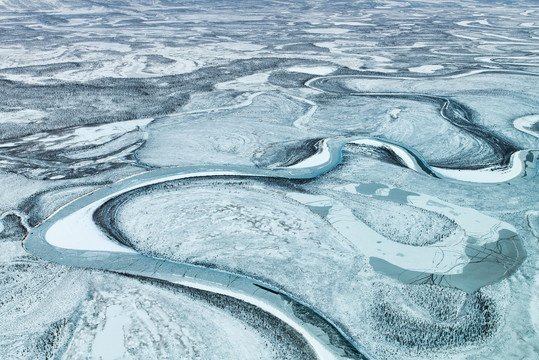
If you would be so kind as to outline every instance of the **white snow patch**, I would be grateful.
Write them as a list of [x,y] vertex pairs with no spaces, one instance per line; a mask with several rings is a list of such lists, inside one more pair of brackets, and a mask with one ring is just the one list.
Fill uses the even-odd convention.
[[30,123],[40,121],[46,117],[47,113],[43,111],[36,110],[30,109],[21,110],[8,112],[0,112],[0,123],[12,122],[21,123]]
[[334,24],[338,26],[340,25],[353,26],[375,26],[375,25],[371,23],[358,22],[352,21],[348,21],[350,22],[335,22]]
[[397,71],[396,69],[386,68],[378,67],[374,67],[376,68],[368,69],[374,72],[387,73],[396,73]]
[[97,202],[89,206],[83,208],[64,218],[59,220],[51,226],[45,235],[45,240],[50,244],[57,247],[69,249],[95,251],[123,252],[124,253],[137,253],[132,249],[121,245],[111,240],[102,232],[97,227],[93,221],[93,214],[103,202]]
[[268,73],[259,73],[255,74],[242,77],[236,79],[237,82],[244,84],[255,84],[267,82],[269,75]]
[[48,179],[52,180],[56,180],[61,179],[66,177],[63,175],[55,175],[53,176],[52,176]]
[[[41,140],[46,143],[48,142],[47,149],[62,149],[71,146],[79,147],[85,144],[90,144],[94,145],[110,141],[114,137],[136,129],[138,127],[143,127],[153,121],[153,118],[145,118],[143,119],[139,119],[113,123],[96,126],[85,126],[76,128],[71,131],[59,134],[45,136]],[[25,137],[24,140],[33,140],[29,137]]]
[[306,29],[305,32],[316,34],[342,34],[346,33],[350,31],[349,29],[341,28],[314,28],[312,29]]
[[293,72],[305,73],[309,74],[318,75],[327,75],[333,72],[338,69],[336,67],[326,66],[292,66],[287,69],[288,71]]
[[421,65],[423,66],[413,67],[409,68],[408,70],[411,72],[421,73],[430,74],[434,73],[436,71],[440,70],[444,68],[442,65]]
[[395,108],[390,110],[389,109],[388,113],[392,119],[397,119],[399,115],[402,111],[403,110],[399,108]]
[[533,125],[539,124],[539,114],[535,114],[533,115],[529,115],[517,118],[513,122],[514,127],[521,131],[522,131],[531,135],[535,137],[539,138],[539,132],[531,129]]
[[326,140],[321,140],[320,144],[321,146],[320,150],[316,154],[294,165],[293,165],[286,168],[306,168],[319,166],[329,162],[330,160],[331,156]]
[[234,80],[229,81],[216,84],[215,88],[219,90],[233,89],[244,90],[246,86],[254,85],[257,89],[261,84],[266,84],[269,77],[269,73],[259,73],[237,78]]
[[530,316],[531,321],[536,333],[539,333],[539,291],[536,290],[539,289],[539,276],[535,275],[535,283],[534,285],[535,291],[532,291],[532,298],[530,302],[529,310]]
[[241,51],[257,51],[261,50],[266,47],[264,46],[266,45],[261,45],[248,42],[234,41],[236,42],[223,42],[218,44],[218,46],[225,48],[228,50]]
[[371,146],[379,148],[385,148],[391,151],[400,158],[400,160],[404,162],[405,166],[420,173],[424,172],[420,166],[414,158],[410,155],[408,151],[396,145],[391,144],[381,141],[373,139],[362,139],[349,142],[355,144]]
[[476,23],[483,25],[492,26],[488,21],[487,19],[483,19],[479,20],[463,21],[462,21],[454,23],[460,26],[469,27],[475,27],[469,24]]
[[92,358],[96,359],[109,360],[123,358],[126,352],[124,341],[124,335],[123,326],[129,323],[129,318],[123,312],[121,305],[110,305],[106,311],[105,324],[101,332],[98,332],[92,346]]
[[512,154],[509,166],[502,168],[491,167],[480,169],[469,170],[451,169],[432,167],[436,172],[446,177],[462,181],[482,183],[499,183],[508,182],[526,175],[526,169],[527,165],[526,156],[531,152],[533,156],[536,156],[534,151],[521,150]]

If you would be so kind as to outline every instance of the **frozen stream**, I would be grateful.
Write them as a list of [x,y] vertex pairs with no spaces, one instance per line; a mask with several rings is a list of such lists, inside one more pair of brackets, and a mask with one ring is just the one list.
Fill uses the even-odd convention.
[[[136,175],[90,193],[71,202],[59,209],[43,222],[31,230],[24,243],[26,249],[41,258],[66,265],[101,269],[162,280],[233,297],[254,305],[280,319],[301,334],[319,357],[323,359],[354,358],[368,358],[365,352],[336,326],[315,309],[309,308],[298,299],[260,281],[219,270],[165,260],[143,255],[121,243],[112,230],[96,222],[96,212],[107,206],[107,202],[126,194],[135,194],[148,186],[182,179],[214,176],[307,179],[319,176],[335,167],[341,160],[343,146],[348,143],[367,143],[392,149],[412,169],[438,177],[421,158],[405,147],[378,139],[331,138],[322,140],[317,152],[291,167],[267,169],[247,167],[190,167],[161,169]],[[445,203],[435,198],[375,184],[351,184],[334,188],[336,192],[346,192],[411,205],[449,217],[466,232],[466,236],[457,241],[420,247],[396,243],[375,232],[353,215],[345,206],[330,198],[318,195],[290,192],[286,195],[324,218],[360,252],[368,256],[373,269],[407,283],[435,283],[443,286],[456,287],[469,292],[505,278],[520,265],[525,256],[520,240],[512,226],[469,209]],[[535,175],[535,162],[525,160],[508,165],[519,169],[517,178]]]

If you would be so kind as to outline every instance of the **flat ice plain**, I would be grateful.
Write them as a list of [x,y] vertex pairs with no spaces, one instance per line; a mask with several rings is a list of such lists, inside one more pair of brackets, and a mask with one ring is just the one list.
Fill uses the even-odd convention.
[[537,359],[539,354],[539,12],[537,1],[251,1],[34,1],[0,0],[0,359]]

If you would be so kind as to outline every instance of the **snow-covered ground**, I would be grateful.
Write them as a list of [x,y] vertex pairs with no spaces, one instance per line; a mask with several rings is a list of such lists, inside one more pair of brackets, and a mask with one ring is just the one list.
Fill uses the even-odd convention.
[[[537,2],[463,0],[449,3],[431,0],[351,2],[317,1],[171,1],[0,0],[0,316],[0,359],[81,358],[295,359],[331,356],[358,359],[360,351],[374,359],[536,359],[538,352],[539,170],[539,78]],[[237,276],[268,288],[251,294],[220,280]],[[197,265],[216,278],[181,277],[177,262]],[[280,307],[259,297],[266,293],[282,300]],[[40,254],[39,240],[49,251]]]

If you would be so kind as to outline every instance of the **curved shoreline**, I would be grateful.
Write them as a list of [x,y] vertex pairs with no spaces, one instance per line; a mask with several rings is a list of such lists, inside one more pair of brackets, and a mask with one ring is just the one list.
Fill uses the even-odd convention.
[[[363,349],[342,332],[335,324],[318,312],[289,295],[262,282],[243,276],[195,265],[174,262],[142,255],[112,239],[98,229],[91,216],[96,209],[108,200],[122,193],[147,185],[195,176],[228,175],[241,175],[236,171],[228,171],[217,168],[208,168],[202,171],[193,172],[193,168],[165,169],[143,173],[123,180],[79,198],[61,208],[41,223],[30,230],[23,244],[26,249],[40,258],[65,265],[100,269],[152,278],[230,296],[254,305],[280,319],[304,337],[320,359],[370,359]],[[307,323],[293,313],[290,303],[300,307],[318,321],[318,325]],[[259,170],[269,177],[277,170]],[[69,245],[65,243],[65,239],[76,240]],[[85,244],[81,243],[81,235],[85,236]],[[251,175],[264,176],[256,171]],[[310,178],[306,174],[297,178]]]
[[[345,81],[353,79],[378,80],[390,81],[395,80],[420,81],[425,78],[417,77],[370,75],[331,75],[315,77],[305,82],[305,86],[317,91],[350,96],[399,98],[432,103],[438,106],[440,115],[451,124],[469,134],[478,141],[487,144],[498,158],[496,162],[491,163],[489,167],[479,166],[472,166],[470,170],[484,170],[489,171],[510,168],[517,153],[519,158],[523,152],[525,158],[531,153],[536,158],[533,162],[539,161],[539,149],[520,149],[505,138],[489,131],[482,126],[477,124],[473,120],[473,111],[464,105],[444,96],[421,93],[396,91],[359,91],[348,87]],[[462,181],[483,182],[507,182],[508,176],[501,176],[500,180],[488,181],[473,181],[468,174],[458,174],[461,169],[441,166],[436,167],[447,177]],[[507,73],[515,75],[529,75],[525,72],[486,70],[487,69],[434,77],[440,79],[455,79],[477,74],[492,73]],[[533,134],[516,126],[519,130]]]
[[415,150],[397,142],[375,137],[366,137],[362,138],[352,137],[337,137],[320,140],[318,144],[318,152],[291,166],[268,166],[268,168],[280,170],[289,169],[295,170],[316,167],[320,169],[331,169],[340,163],[343,147],[348,144],[363,145],[388,150],[407,168],[426,175],[445,180],[488,184],[499,183],[515,183],[531,179],[536,176],[539,171],[539,150],[518,150],[511,154],[506,165],[492,166],[476,169],[454,169],[432,166]]
[[[538,173],[539,150],[519,150],[504,139],[495,137],[486,140],[491,133],[470,121],[468,110],[446,98],[422,94],[398,93],[347,93],[353,96],[396,96],[428,101],[439,104],[442,117],[488,144],[503,158],[500,164],[476,169],[455,169],[432,166],[415,150],[397,142],[379,138],[342,136],[318,140],[315,144],[316,151],[305,151],[303,157],[287,166],[269,165],[263,168],[232,166],[197,166],[158,169],[129,177],[106,187],[102,187],[63,206],[38,225],[30,229],[22,245],[31,253],[44,259],[65,265],[99,269],[151,278],[229,296],[253,305],[277,317],[301,335],[320,359],[370,359],[366,351],[329,319],[294,296],[258,280],[216,269],[166,260],[140,254],[120,240],[117,235],[95,223],[94,214],[108,201],[126,193],[156,184],[190,178],[220,176],[294,179],[313,179],[331,170],[341,162],[343,149],[347,144],[380,148],[393,154],[403,166],[422,174],[445,180],[484,183],[513,183],[530,179]],[[360,229],[375,240],[380,240],[380,236],[352,215],[347,212],[347,208],[327,197],[288,192],[287,196],[308,208],[317,204],[331,207],[325,219],[360,251],[370,257],[370,262],[375,270],[406,283],[429,283],[458,288],[469,293],[510,275],[526,257],[515,230],[509,225],[484,216],[482,228],[476,231],[463,225],[467,219],[455,221],[471,234],[462,244],[437,244],[425,247],[428,261],[432,260],[432,268],[405,268],[401,262],[376,257],[373,249],[364,249],[355,238],[357,234],[342,227],[341,221],[356,230]],[[333,190],[401,203],[444,214],[443,206],[457,212],[448,217],[466,215],[479,222],[479,216],[435,198],[398,189],[386,189],[380,184],[349,184]],[[294,313],[293,307],[300,307],[315,322],[309,322]],[[304,84],[316,90],[332,92],[312,85],[314,81],[325,81],[332,76],[315,78]],[[443,251],[445,245],[454,254],[446,257]],[[440,207],[435,209],[428,202],[437,202]],[[502,271],[489,272],[494,267],[502,267]],[[305,141],[303,146],[314,144]],[[467,279],[472,274],[472,280]]]
[[[517,118],[513,120],[513,124],[517,129],[534,137],[539,138],[539,114],[534,114],[532,115],[528,115]],[[533,129],[534,125],[536,128],[536,130]]]
[[[231,296],[254,305],[276,316],[302,335],[321,359],[349,358],[350,348],[355,358],[369,358],[365,351],[322,314],[291,295],[257,280],[219,270],[165,260],[143,255],[122,244],[95,223],[93,215],[106,202],[128,192],[159,183],[189,178],[219,176],[279,178],[292,179],[311,179],[329,171],[340,163],[344,146],[350,142],[365,143],[365,139],[332,138],[321,140],[320,151],[290,167],[267,169],[247,167],[211,166],[160,169],[132,176],[83,196],[63,206],[37,226],[31,229],[23,244],[28,251],[44,259],[65,265],[100,269],[148,277]],[[403,269],[397,265],[376,261],[371,256],[371,264],[381,272],[408,283],[425,282],[417,279],[433,277],[448,280],[447,276],[460,277],[467,273],[464,268],[462,274],[440,275]],[[516,257],[506,272],[472,284],[433,280],[443,286],[457,286],[466,291],[471,291],[507,276],[523,259],[524,253],[515,234],[503,234],[500,230],[498,241],[505,235],[518,249],[514,252],[509,252],[509,257]],[[410,167],[417,171],[423,170],[421,158],[417,154],[395,144],[378,139],[368,140],[389,147],[402,156],[409,155]],[[300,306],[319,320],[319,326],[306,323],[290,312],[290,302]],[[482,250],[478,249],[475,254],[468,254],[468,246],[464,246],[463,255],[470,258],[479,257]],[[288,195],[308,207],[310,199],[303,200],[292,194]],[[489,244],[498,244],[495,238],[489,237]],[[475,267],[469,271],[485,272]],[[339,339],[336,346],[330,339]],[[334,211],[340,212],[337,206]],[[328,335],[328,330],[334,334]]]

